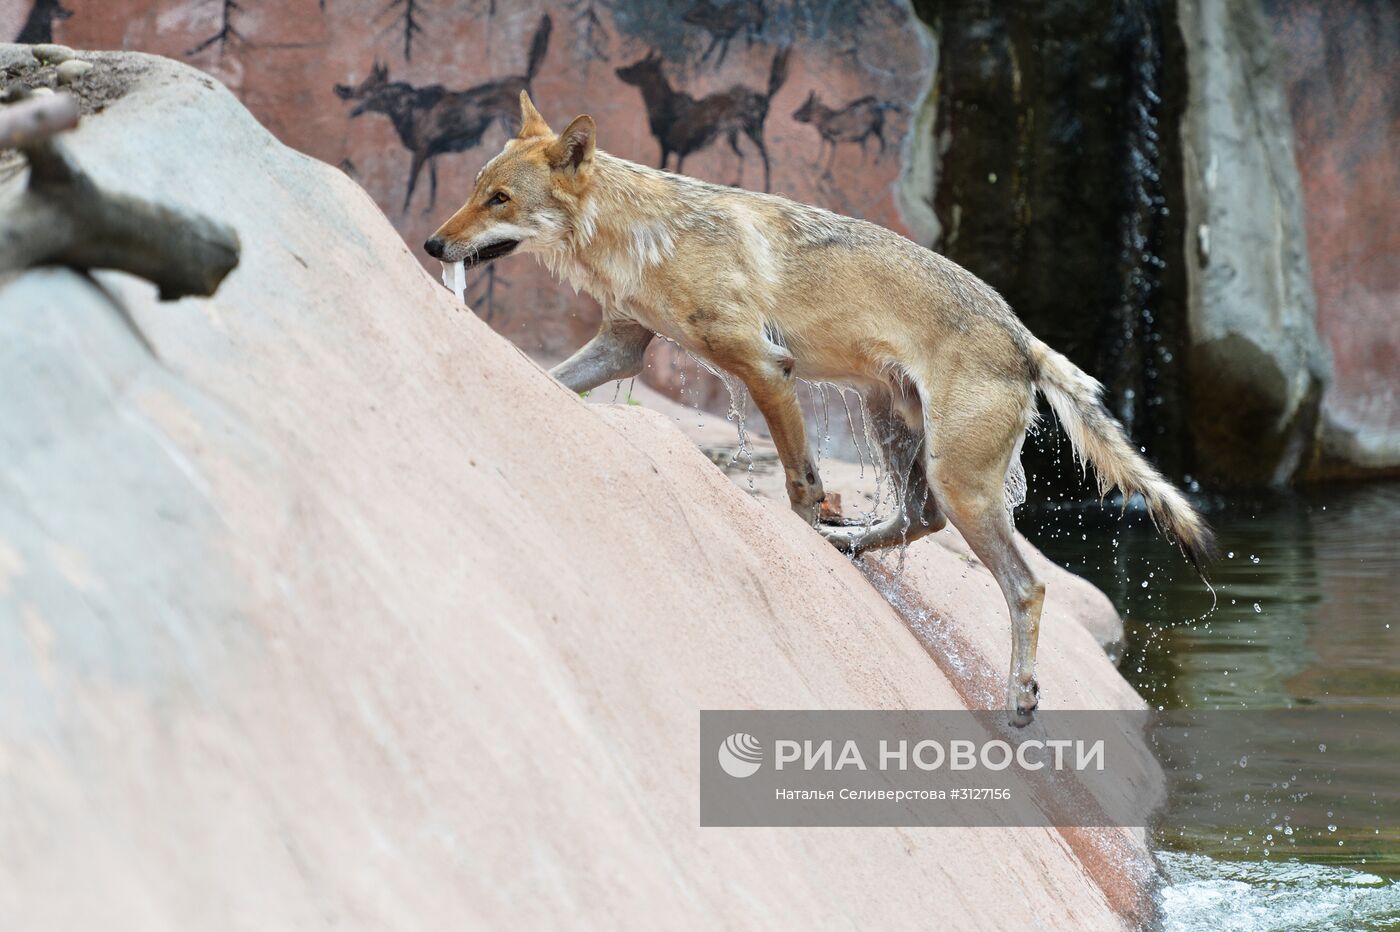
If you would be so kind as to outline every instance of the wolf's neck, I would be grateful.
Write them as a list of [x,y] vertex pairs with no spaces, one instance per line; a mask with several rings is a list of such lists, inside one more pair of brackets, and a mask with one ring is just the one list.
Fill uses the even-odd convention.
[[676,222],[681,206],[676,190],[662,172],[599,152],[595,154],[593,177],[586,199],[576,211],[574,231],[554,270],[604,303],[626,303],[641,289],[649,271],[672,257],[678,237]]

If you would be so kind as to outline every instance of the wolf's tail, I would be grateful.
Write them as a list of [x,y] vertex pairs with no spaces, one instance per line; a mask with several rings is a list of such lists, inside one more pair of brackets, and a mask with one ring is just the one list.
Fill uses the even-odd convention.
[[791,51],[790,47],[783,47],[776,52],[772,61],[765,100],[770,103],[773,98],[786,81],[788,74],[788,64]]
[[1036,339],[1031,352],[1037,387],[1044,393],[1069,438],[1078,459],[1094,466],[1101,495],[1116,486],[1126,497],[1141,493],[1156,525],[1172,537],[1199,572],[1213,555],[1213,532],[1182,494],[1133,449],[1121,425],[1101,403],[1102,385],[1052,348]]
[[527,60],[526,83],[531,83],[537,74],[547,52],[549,40],[552,29],[552,19],[546,14],[541,17],[540,22],[532,39]]

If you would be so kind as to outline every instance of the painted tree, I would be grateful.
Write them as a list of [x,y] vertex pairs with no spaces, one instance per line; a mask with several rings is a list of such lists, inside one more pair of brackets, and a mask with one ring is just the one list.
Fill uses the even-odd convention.
[[246,42],[245,37],[234,27],[234,17],[242,9],[236,0],[221,0],[221,24],[219,30],[190,49],[185,53],[189,56],[194,56],[217,43],[221,55],[230,41]]
[[398,29],[402,31],[403,51],[405,61],[411,61],[414,38],[423,32],[421,21],[424,14],[422,0],[391,0],[380,12],[377,19],[393,14],[394,18],[382,32]]
[[565,5],[573,16],[573,22],[579,36],[585,62],[597,60],[605,63],[610,61],[610,36],[599,13],[600,6],[606,8],[606,0],[565,0]]

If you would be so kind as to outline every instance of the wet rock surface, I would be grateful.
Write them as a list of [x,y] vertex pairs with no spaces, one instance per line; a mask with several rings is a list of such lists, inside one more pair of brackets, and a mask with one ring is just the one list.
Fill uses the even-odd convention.
[[[1286,484],[1302,473],[1319,447],[1319,407],[1331,374],[1328,351],[1318,335],[1302,200],[1280,53],[1258,0],[1213,4],[1182,0],[1147,0],[1109,5],[1068,0],[1025,7],[929,0],[915,7],[937,36],[940,53],[934,131],[940,249],[998,287],[1032,328],[1106,383],[1111,409],[1166,472],[1228,483]],[[1029,444],[1026,460],[1034,492],[1085,496],[1086,490],[1055,444]]]

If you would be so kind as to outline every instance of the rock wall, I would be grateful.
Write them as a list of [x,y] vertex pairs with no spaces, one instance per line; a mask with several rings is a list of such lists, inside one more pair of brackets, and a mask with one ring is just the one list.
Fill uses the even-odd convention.
[[[515,118],[511,89],[528,82],[551,120],[591,110],[606,148],[641,161],[658,162],[668,130],[662,100],[719,96],[736,86],[771,96],[761,132],[774,190],[889,226],[942,250],[998,286],[1034,329],[1107,384],[1111,406],[1152,458],[1173,475],[1255,484],[1392,471],[1400,461],[1394,375],[1397,352],[1396,223],[1388,195],[1400,176],[1393,66],[1400,43],[1395,7],[1380,0],[1277,0],[985,3],[962,0],[690,0],[678,6],[627,0],[323,0],[281,4],[252,0],[25,0],[0,7],[0,36],[49,37],[78,46],[153,50],[215,74],[284,142],[342,168],[368,190],[414,248],[462,198],[479,166],[502,144]],[[471,302],[490,325],[540,360],[560,359],[594,329],[598,309],[524,260],[492,266],[471,281]],[[717,182],[763,186],[762,153],[730,116],[707,116],[684,170]],[[730,402],[719,382],[659,340],[642,378],[673,396],[720,413]],[[1033,493],[1088,494],[1056,444],[1037,438],[1026,451]],[[840,424],[836,447],[854,454]]]
[[[220,79],[286,144],[342,168],[367,190],[415,248],[467,198],[477,169],[498,151],[518,123],[517,90],[527,82],[546,118],[559,126],[583,111],[599,120],[599,146],[621,156],[657,165],[663,145],[693,147],[682,164],[686,172],[715,182],[764,188],[763,146],[771,165],[771,189],[904,231],[894,192],[909,115],[927,74],[928,51],[898,0],[690,0],[677,6],[634,0],[532,0],[508,4],[487,0],[311,0],[289,3],[200,0],[64,0],[71,15],[51,22],[58,40],[83,48],[123,48],[163,54],[193,64]],[[491,267],[469,279],[469,299],[488,324],[540,359],[561,359],[591,335],[599,318],[596,304],[551,280],[534,262],[524,260]],[[644,379],[689,399],[723,412],[729,399],[719,383],[658,340]],[[766,96],[766,115],[726,104],[722,96],[736,86]],[[715,104],[663,130],[675,101],[687,96]],[[786,48],[788,64],[774,76],[775,57]]]
[[[1135,438],[1168,472],[1229,483],[1282,485],[1297,479],[1390,472],[1397,462],[1395,357],[1397,350],[1396,221],[1389,206],[1400,168],[1394,140],[1400,133],[1393,84],[1400,25],[1393,5],[1355,0],[1337,4],[1252,0],[1138,0],[1114,5],[1068,0],[1026,5],[918,0],[913,5],[936,45],[936,77],[922,103],[909,172],[934,191],[935,220],[920,227],[929,242],[998,287],[1032,328],[1105,382],[1111,406]],[[1027,448],[1031,486],[1068,495],[1087,491],[1052,444]]]
[[[0,928],[25,929],[585,927],[692,928],[844,925],[1120,929],[1142,924],[1150,875],[1141,833],[1124,830],[700,830],[695,717],[701,708],[963,708],[997,703],[1009,651],[1003,604],[990,578],[945,532],[912,547],[904,577],[845,560],[787,510],[738,490],[662,417],[630,406],[587,406],[461,306],[429,276],[364,191],[335,169],[281,145],[222,87],[179,64],[134,54],[83,56],[129,77],[131,86],[65,140],[100,185],[222,219],[239,233],[241,261],[212,298],[160,303],[151,284],[115,273],[41,269],[0,281],[0,778]],[[1076,616],[1103,615],[1103,596],[1063,575],[1052,577],[1040,647],[1043,708],[1143,707]],[[1160,789],[1161,775],[1145,755],[1141,778]],[[24,178],[7,175],[0,204]]]
[[1329,358],[1317,332],[1311,268],[1303,219],[1303,201],[1293,148],[1293,133],[1278,53],[1259,0],[1179,0],[1179,18],[1187,53],[1189,95],[1182,129],[1189,294],[1190,359],[1189,409],[1204,468],[1213,476],[1258,484],[1286,484],[1313,453],[1318,425],[1318,408],[1330,374]]
[[1319,327],[1334,360],[1332,384],[1323,399],[1321,445],[1309,474],[1319,478],[1400,471],[1400,266],[1400,216],[1395,207],[1400,180],[1400,36],[1400,9],[1385,0],[1350,0],[1322,2],[1271,0],[1268,5],[1291,111]]

